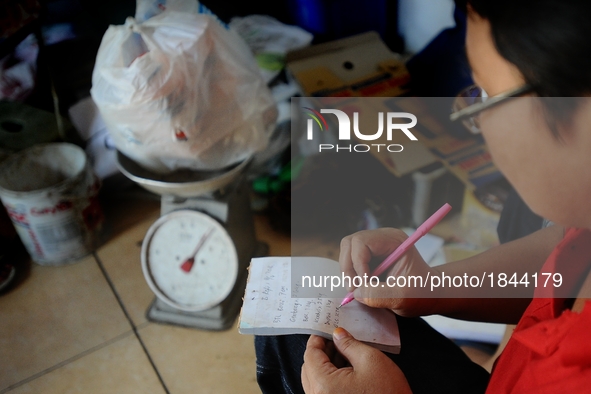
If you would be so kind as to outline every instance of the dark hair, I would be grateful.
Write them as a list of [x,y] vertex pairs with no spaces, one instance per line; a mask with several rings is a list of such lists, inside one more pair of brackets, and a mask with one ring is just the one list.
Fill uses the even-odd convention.
[[546,117],[554,134],[558,125],[566,126],[571,116],[581,102],[577,99],[551,100],[544,100],[543,97],[581,97],[591,93],[591,0],[456,0],[457,6],[465,10],[468,6],[475,12],[490,22],[493,39],[499,54],[518,68],[534,91],[541,98],[546,110]]

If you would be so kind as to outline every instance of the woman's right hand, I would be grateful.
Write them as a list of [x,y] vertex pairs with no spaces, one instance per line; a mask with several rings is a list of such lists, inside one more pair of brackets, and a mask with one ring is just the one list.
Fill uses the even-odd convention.
[[[370,275],[369,262],[376,259],[380,262],[396,249],[408,237],[402,230],[391,228],[381,228],[374,230],[364,230],[345,237],[341,240],[339,262],[343,273],[352,278],[356,276]],[[354,293],[356,300],[372,307],[387,308],[402,316],[413,317],[437,313],[437,294],[431,293],[428,283],[426,288],[389,286],[387,282],[380,282],[378,286],[372,287],[367,280],[368,286],[357,288]],[[385,274],[392,277],[405,276],[417,276],[425,280],[432,275],[438,275],[438,271],[428,266],[413,245]],[[394,283],[391,279],[389,283]]]

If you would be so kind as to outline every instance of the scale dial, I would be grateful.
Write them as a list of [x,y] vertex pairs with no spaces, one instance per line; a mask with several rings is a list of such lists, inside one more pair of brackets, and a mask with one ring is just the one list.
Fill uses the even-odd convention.
[[206,310],[219,304],[230,294],[236,282],[238,271],[238,257],[233,241],[223,226],[213,218],[201,212],[190,210],[178,210],[161,217],[150,227],[142,245],[141,258],[143,273],[152,291],[164,302],[175,308],[191,312]]

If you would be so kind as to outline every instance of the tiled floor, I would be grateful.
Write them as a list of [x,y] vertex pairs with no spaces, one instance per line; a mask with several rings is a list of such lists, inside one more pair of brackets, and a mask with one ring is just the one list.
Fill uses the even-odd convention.
[[[148,322],[145,314],[154,297],[143,276],[140,264],[140,247],[148,228],[159,217],[160,203],[148,193],[137,190],[125,197],[108,200],[103,205],[107,218],[101,247],[93,254],[73,264],[56,267],[45,267],[33,263],[18,286],[0,296],[0,393],[175,393],[259,393],[255,375],[255,359],[252,336],[239,335],[235,325],[227,331],[213,332]],[[338,241],[298,238],[291,242],[289,237],[274,231],[267,217],[255,214],[255,228],[258,239],[269,244],[269,255],[312,255],[338,259]],[[433,231],[448,240],[453,240],[453,220]]]
[[[159,215],[160,203],[143,199],[122,201],[105,206],[108,220],[105,227],[105,243],[93,254],[74,264],[56,267],[48,267],[32,264],[29,274],[16,288],[0,297],[0,393],[166,393],[259,393],[255,377],[255,359],[252,336],[239,335],[235,326],[224,332],[212,332],[147,322],[145,313],[154,296],[146,284],[140,265],[140,246],[147,229]],[[266,217],[257,214],[255,223],[258,239],[269,243],[271,255],[290,255],[290,237],[273,232]]]

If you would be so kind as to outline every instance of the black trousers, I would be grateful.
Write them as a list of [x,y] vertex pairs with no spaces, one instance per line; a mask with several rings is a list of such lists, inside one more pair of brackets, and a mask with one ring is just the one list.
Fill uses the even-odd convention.
[[[397,355],[387,354],[401,369],[405,375],[414,394],[425,393],[484,393],[489,379],[489,373],[484,369],[470,360],[458,346],[435,330],[420,318],[406,318],[397,316],[401,340],[401,352]],[[271,394],[286,393],[292,394],[304,392],[301,383],[301,367],[303,363],[303,355],[308,337],[307,335],[288,335],[284,336],[255,336],[255,343],[257,362],[257,379],[262,392]]]

